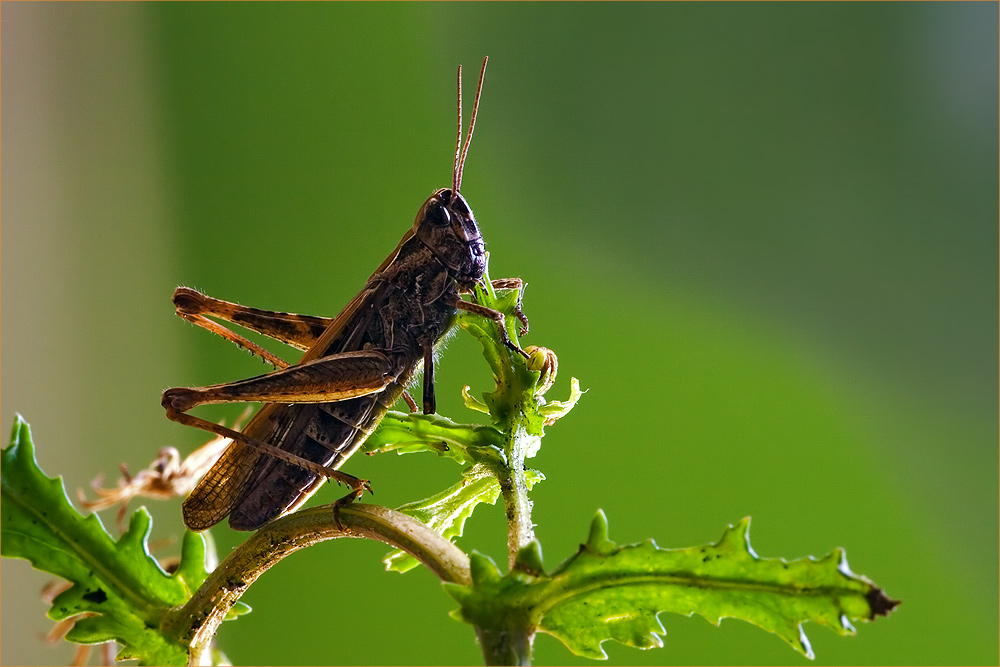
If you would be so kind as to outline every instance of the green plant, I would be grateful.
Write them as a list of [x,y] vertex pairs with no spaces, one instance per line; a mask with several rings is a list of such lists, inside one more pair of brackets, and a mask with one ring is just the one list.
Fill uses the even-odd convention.
[[[659,612],[696,613],[717,624],[724,617],[740,618],[778,635],[803,655],[813,656],[801,624],[811,620],[844,635],[855,632],[850,622],[888,614],[897,604],[866,578],[849,571],[843,551],[791,561],[757,558],[748,544],[748,517],[730,526],[715,544],[681,549],[661,549],[653,542],[620,546],[609,540],[607,519],[600,510],[593,519],[585,543],[556,569],[546,572],[532,526],[528,490],[544,476],[523,466],[539,449],[545,428],[571,411],[582,395],[574,378],[568,401],[547,401],[544,396],[555,380],[557,356],[545,348],[528,348],[532,358],[527,363],[502,345],[495,324],[463,313],[457,323],[479,341],[497,384],[480,402],[463,389],[467,406],[490,415],[490,425],[459,424],[440,416],[389,413],[366,444],[372,451],[432,452],[465,466],[460,482],[433,497],[392,509],[355,502],[335,515],[327,505],[291,513],[263,527],[213,569],[214,551],[208,534],[185,533],[179,562],[168,572],[149,555],[146,543],[152,520],[144,507],[135,511],[120,540],[114,541],[94,514],[84,517],[69,502],[60,480],[48,478],[36,467],[28,425],[18,417],[9,447],[2,453],[2,556],[28,559],[34,567],[66,579],[72,585],[54,598],[49,617],[73,622],[65,639],[82,644],[115,641],[122,646],[118,659],[137,658],[141,664],[198,664],[224,660],[211,643],[219,624],[249,610],[237,600],[258,576],[291,552],[328,539],[355,535],[380,540],[396,548],[384,559],[388,569],[404,572],[423,563],[444,582],[444,589],[459,605],[453,616],[474,626],[487,664],[529,664],[534,633],[541,631],[557,637],[575,654],[591,658],[606,657],[600,645],[610,639],[643,649],[662,646]],[[502,496],[509,526],[506,575],[484,554],[463,552],[453,543],[478,504],[494,502]],[[515,292],[495,293],[486,282],[477,292],[478,302],[511,314],[518,296]],[[517,340],[513,325],[507,335]]]

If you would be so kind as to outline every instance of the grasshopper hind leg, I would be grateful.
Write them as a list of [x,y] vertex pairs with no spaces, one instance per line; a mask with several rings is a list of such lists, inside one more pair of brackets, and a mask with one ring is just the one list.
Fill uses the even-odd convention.
[[289,363],[241,335],[208,318],[214,317],[246,328],[301,350],[308,350],[318,339],[333,320],[327,318],[258,309],[216,299],[188,287],[177,287],[172,298],[178,316],[229,341],[259,357],[276,368],[287,368]]
[[335,501],[332,506],[333,518],[338,528],[342,531],[346,530],[340,519],[341,511],[344,508],[360,499],[366,489],[373,495],[374,494],[367,480],[358,480],[363,483],[362,488],[354,489],[348,494]]
[[[249,483],[234,504],[230,517],[230,527],[239,530],[253,530],[282,515],[297,509],[323,485],[324,479],[333,479],[347,487],[349,493],[339,504],[344,505],[361,497],[365,490],[372,491],[368,480],[358,478],[337,469],[345,462],[362,443],[369,427],[367,421],[377,403],[377,397],[365,396],[340,403],[301,406],[293,412],[279,413],[280,422],[275,424],[275,430],[291,434],[282,443],[283,450],[321,466],[332,474],[321,476],[292,462],[271,457],[259,457]],[[357,417],[359,422],[346,417]]]

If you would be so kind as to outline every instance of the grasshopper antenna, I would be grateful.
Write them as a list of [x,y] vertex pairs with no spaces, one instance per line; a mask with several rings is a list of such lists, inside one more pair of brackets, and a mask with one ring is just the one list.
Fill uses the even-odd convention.
[[463,108],[462,95],[462,66],[459,64],[457,79],[457,117],[458,121],[457,128],[457,133],[456,150],[453,168],[453,182],[452,193],[457,195],[460,182],[460,170],[459,165],[462,147],[463,121],[462,116]]
[[472,113],[468,135],[463,146],[462,141],[462,94],[461,65],[458,69],[458,137],[456,149],[456,155],[453,173],[453,193],[458,193],[460,188],[466,158],[473,135],[488,60],[488,56],[484,58],[480,75]]

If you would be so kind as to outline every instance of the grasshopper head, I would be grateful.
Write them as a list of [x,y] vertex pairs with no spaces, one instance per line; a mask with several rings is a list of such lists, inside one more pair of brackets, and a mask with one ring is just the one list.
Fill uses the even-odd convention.
[[484,276],[486,261],[485,247],[480,230],[470,207],[460,192],[465,159],[473,136],[488,58],[484,58],[469,128],[464,144],[462,140],[462,67],[458,67],[458,126],[455,157],[452,176],[452,187],[437,190],[422,206],[415,220],[413,231],[423,244],[433,252],[460,286],[470,288]]
[[470,286],[481,279],[485,270],[485,246],[480,230],[469,205],[460,193],[456,194],[450,189],[438,189],[421,207],[414,224],[414,232],[424,245],[432,251],[460,285]]

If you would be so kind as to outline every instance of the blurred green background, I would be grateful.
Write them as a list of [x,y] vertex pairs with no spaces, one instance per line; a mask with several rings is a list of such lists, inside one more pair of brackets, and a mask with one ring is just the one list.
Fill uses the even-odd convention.
[[[20,411],[32,425],[44,471],[62,475],[72,493],[102,471],[110,484],[121,461],[139,471],[167,444],[188,452],[205,440],[199,432],[166,421],[158,401],[163,388],[235,380],[265,368],[229,344],[174,317],[169,298],[179,283],[258,307],[334,316],[399,240],[427,195],[450,182],[457,64],[471,87],[484,54],[492,58],[463,186],[490,245],[493,277],[522,276],[532,331],[524,341],[557,351],[562,375],[549,396],[562,398],[573,375],[589,390],[572,416],[552,427],[534,464],[548,479],[533,492],[537,530],[549,568],[574,552],[597,508],[607,511],[613,540],[679,547],[715,541],[729,522],[752,514],[752,543],[761,556],[801,557],[845,546],[852,566],[905,602],[895,613],[843,640],[825,628],[806,626],[820,664],[998,664],[997,230],[998,4],[6,4],[2,4],[3,425]],[[384,573],[379,544],[340,540],[297,553],[261,578],[245,597],[255,613],[222,628],[220,646],[236,664],[476,664],[481,660],[471,629],[446,617],[453,604],[428,572]],[[775,637],[735,620],[715,628],[702,619],[664,615],[665,648],[647,653],[606,643],[613,664],[801,664],[805,661]],[[2,562],[2,663],[55,664],[68,661],[73,649],[39,640],[50,625],[38,593],[47,578],[20,561]],[[345,470],[373,480],[378,502],[392,506],[431,494],[458,477],[449,460],[390,456],[352,459]],[[489,389],[490,374],[471,338],[458,336],[445,354],[438,379],[439,412],[459,420],[478,420],[460,404],[459,388]],[[474,518],[460,544],[505,559],[502,510],[492,506]],[[179,533],[179,502],[152,502],[157,541]],[[538,637],[536,664],[581,663],[555,640]],[[213,531],[223,554],[246,537],[220,527]],[[230,406],[202,414],[231,420],[241,410]],[[157,557],[177,553],[170,542],[154,547]],[[337,497],[329,487],[314,502]]]

